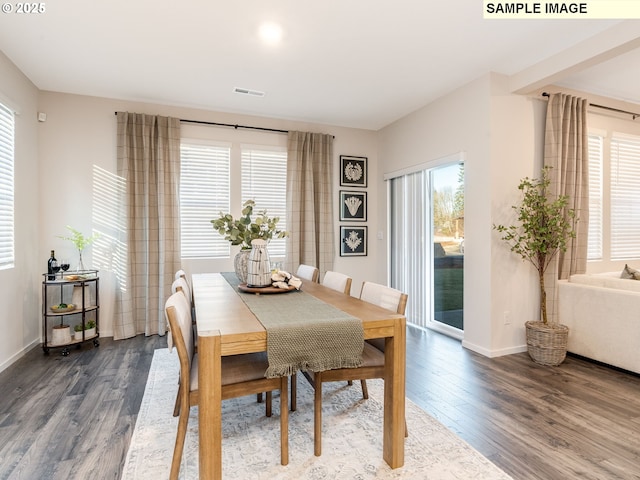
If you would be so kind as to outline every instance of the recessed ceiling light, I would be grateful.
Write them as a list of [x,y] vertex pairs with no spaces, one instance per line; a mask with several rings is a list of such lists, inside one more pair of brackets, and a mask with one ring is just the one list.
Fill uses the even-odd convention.
[[282,28],[278,24],[272,23],[265,23],[260,26],[259,31],[259,35],[263,42],[269,45],[277,45],[281,41],[283,34]]

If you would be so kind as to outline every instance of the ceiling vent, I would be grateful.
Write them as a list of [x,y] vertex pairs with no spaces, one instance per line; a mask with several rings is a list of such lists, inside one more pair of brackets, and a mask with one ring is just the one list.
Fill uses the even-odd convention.
[[234,89],[234,93],[258,97],[264,97],[265,93],[260,91],[247,89],[245,88],[235,87]]

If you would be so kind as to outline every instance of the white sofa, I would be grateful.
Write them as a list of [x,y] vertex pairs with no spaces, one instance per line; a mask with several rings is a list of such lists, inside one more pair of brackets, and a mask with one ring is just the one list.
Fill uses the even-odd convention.
[[558,312],[560,322],[569,326],[568,351],[589,358],[640,374],[640,281],[620,278],[620,271],[601,274],[586,274],[572,275],[569,280],[559,282]]

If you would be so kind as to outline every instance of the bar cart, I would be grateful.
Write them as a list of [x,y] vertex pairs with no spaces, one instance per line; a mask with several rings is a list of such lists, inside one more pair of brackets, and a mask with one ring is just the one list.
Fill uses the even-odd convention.
[[98,270],[84,270],[78,271],[50,274],[43,274],[42,294],[43,338],[42,348],[45,354],[49,354],[51,348],[62,348],[62,356],[68,356],[70,352],[70,347],[74,345],[78,348],[85,342],[91,341],[95,347],[99,347],[99,281]]

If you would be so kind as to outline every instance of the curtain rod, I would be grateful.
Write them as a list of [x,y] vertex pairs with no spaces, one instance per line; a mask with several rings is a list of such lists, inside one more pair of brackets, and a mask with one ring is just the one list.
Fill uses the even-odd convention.
[[[640,117],[640,114],[624,110],[597,104],[589,103],[589,106],[593,107],[607,110],[612,111],[619,113],[631,115],[633,120],[634,120],[639,117]],[[548,97],[551,95],[548,93],[543,91],[542,96],[544,97]]]
[[289,132],[288,130],[276,129],[261,127],[249,126],[234,124],[230,124],[214,122],[191,120],[180,119],[180,122],[185,123],[201,124],[204,125],[217,126],[232,127],[235,129],[239,129],[237,128],[256,130],[273,132],[280,133],[288,134]]
[[[248,129],[266,131],[274,132],[279,133],[284,133],[288,134],[289,132],[288,130],[276,129],[261,127],[248,126],[236,124],[232,124],[213,122],[183,119],[179,119],[180,122],[185,123],[189,123],[200,124],[204,125],[217,126],[232,127],[236,129],[240,128],[244,129]],[[117,116],[117,111],[113,113]]]

